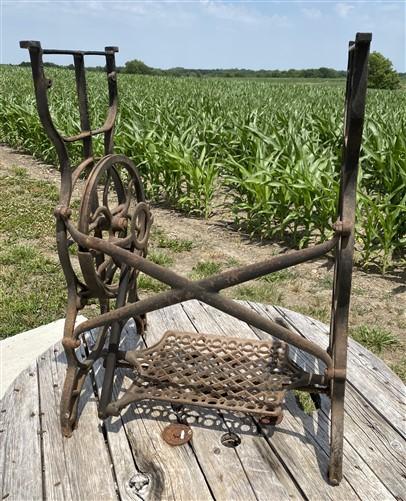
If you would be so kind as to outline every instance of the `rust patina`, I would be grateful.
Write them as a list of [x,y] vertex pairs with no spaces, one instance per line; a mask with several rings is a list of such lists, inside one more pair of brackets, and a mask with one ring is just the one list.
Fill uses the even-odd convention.
[[[104,51],[76,51],[43,49],[38,41],[20,41],[20,46],[29,50],[38,111],[42,124],[58,155],[61,177],[59,204],[55,209],[57,248],[67,285],[68,295],[63,341],[68,364],[61,402],[61,425],[64,436],[71,436],[77,422],[78,404],[84,381],[96,360],[103,358],[105,370],[99,405],[99,416],[103,419],[116,414],[133,401],[156,399],[178,404],[191,404],[243,412],[258,416],[261,423],[274,424],[281,422],[285,392],[296,388],[313,394],[324,393],[331,398],[331,421],[329,479],[332,484],[338,484],[342,477],[344,398],[346,377],[348,318],[352,276],[357,176],[365,107],[368,59],[371,34],[358,32],[355,41],[349,44],[345,107],[343,154],[336,222],[333,226],[334,236],[326,242],[196,281],[192,281],[147,259],[148,239],[153,218],[145,197],[142,182],[137,167],[129,158],[113,153],[114,126],[118,108],[117,77],[115,62],[116,47],[106,47]],[[221,290],[325,255],[333,251],[335,259],[329,346],[327,351],[297,334],[220,294]],[[167,332],[159,343],[147,349],[123,352],[119,350],[121,332],[127,320],[134,317],[138,334],[145,333],[146,313],[191,299],[198,299],[273,336],[268,342],[193,333]],[[81,130],[75,136],[65,137],[55,129],[49,109],[47,94],[52,82],[44,75],[43,56],[50,54],[73,55]],[[92,129],[90,124],[84,58],[88,55],[104,56],[109,102],[105,123],[99,128]],[[169,290],[144,299],[139,298],[136,286],[140,271],[170,286]],[[325,369],[315,374],[304,370],[289,358],[289,344],[317,358]],[[134,383],[119,399],[113,400],[113,380],[117,367],[129,368],[135,375]],[[91,299],[100,302],[100,315],[74,327],[78,312]],[[81,140],[83,147],[83,161],[72,168],[66,144]],[[79,353],[85,332],[97,328],[97,339],[93,346],[87,346],[86,357]],[[79,211],[71,207],[72,193],[80,177],[84,184]],[[104,157],[94,158],[92,137],[99,134],[104,134]],[[69,248],[74,243],[78,244],[79,274],[73,268]],[[171,436],[176,443],[182,438]]]

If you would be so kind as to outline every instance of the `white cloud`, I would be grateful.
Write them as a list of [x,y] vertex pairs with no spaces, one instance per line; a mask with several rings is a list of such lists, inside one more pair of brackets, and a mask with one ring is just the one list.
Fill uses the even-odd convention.
[[335,10],[341,18],[346,18],[349,12],[353,9],[354,9],[354,6],[347,3],[337,3],[335,6]]
[[258,16],[251,11],[243,7],[233,4],[223,2],[205,1],[202,4],[206,12],[214,17],[220,19],[246,23],[249,24],[256,24],[259,20]]
[[302,12],[306,18],[311,19],[319,19],[322,17],[322,13],[319,9],[313,8],[301,8]]
[[48,12],[50,8],[69,15],[79,15],[91,17],[101,20],[108,18],[112,19],[113,17],[122,16],[123,21],[142,20],[152,22],[157,21],[162,21],[172,26],[178,26],[184,23],[193,21],[196,17],[194,13],[191,9],[187,9],[182,2],[130,0],[59,0],[56,2],[53,0],[40,0],[34,5]]
[[264,15],[253,9],[241,5],[220,1],[204,0],[200,2],[206,13],[218,19],[254,25],[264,23],[272,24],[282,26],[289,24],[287,17],[276,14],[268,15]]

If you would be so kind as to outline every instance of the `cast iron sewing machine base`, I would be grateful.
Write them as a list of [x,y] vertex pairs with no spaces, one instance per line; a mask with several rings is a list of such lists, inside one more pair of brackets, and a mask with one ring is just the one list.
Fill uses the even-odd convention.
[[[63,433],[70,437],[77,423],[78,404],[84,380],[97,359],[104,358],[105,370],[98,411],[102,417],[116,414],[129,403],[146,399],[153,399],[239,411],[278,421],[281,417],[285,391],[296,388],[313,393],[325,393],[331,398],[331,424],[329,478],[331,483],[338,484],[342,477],[344,400],[346,373],[348,317],[351,286],[357,177],[365,104],[368,57],[371,35],[358,33],[355,42],[350,42],[348,55],[343,152],[336,223],[332,225],[332,239],[309,248],[295,251],[196,281],[192,281],[146,259],[152,218],[137,167],[129,158],[113,153],[114,125],[118,109],[117,78],[115,59],[116,47],[106,47],[104,51],[79,51],[43,49],[37,41],[20,42],[21,46],[29,50],[38,111],[42,123],[57,152],[61,171],[61,185],[59,203],[55,210],[58,253],[67,284],[68,296],[63,342],[68,364],[61,402],[61,424]],[[334,252],[335,268],[332,298],[330,343],[327,351],[297,334],[220,294],[221,290],[325,255]],[[126,321],[133,316],[139,334],[143,332],[148,312],[195,298],[271,335],[270,341],[253,341],[190,333],[168,332],[156,346],[139,351],[121,352],[119,348],[121,333]],[[60,134],[54,126],[49,109],[47,93],[53,82],[44,75],[43,57],[47,54],[73,55],[80,117],[81,131],[70,136]],[[90,124],[84,58],[88,55],[104,56],[109,97],[109,106],[105,122],[101,127],[92,129]],[[288,343],[316,358],[325,369],[316,375],[302,370],[288,357]],[[139,298],[137,284],[140,271],[168,285],[171,289],[144,299]],[[117,402],[112,399],[115,373],[118,367],[126,367],[133,372],[134,383]],[[90,300],[98,300],[101,314],[74,328],[78,311]],[[67,145],[77,141],[83,143],[83,160],[75,169],[71,168]],[[86,331],[99,328],[95,345],[83,356],[82,345]],[[104,134],[104,157],[96,158],[93,149],[92,137]],[[84,186],[79,209],[72,202],[72,195],[79,179]],[[75,246],[81,271],[76,270],[71,260],[71,246]]]

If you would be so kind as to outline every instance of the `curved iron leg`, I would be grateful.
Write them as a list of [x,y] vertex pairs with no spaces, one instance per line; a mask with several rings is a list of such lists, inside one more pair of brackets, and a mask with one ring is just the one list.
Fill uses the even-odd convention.
[[60,419],[62,430],[64,436],[71,436],[76,422],[78,402],[80,395],[80,390],[85,379],[78,377],[80,371],[77,360],[74,353],[74,347],[77,346],[77,342],[74,338],[73,334],[77,312],[77,299],[76,292],[70,289],[68,295],[68,305],[64,328],[64,333],[62,343],[64,347],[68,365],[63,387],[60,405]]
[[68,366],[65,378],[60,407],[60,417],[62,432],[65,437],[71,437],[74,429],[75,429],[77,422],[78,407],[80,398],[80,394],[88,371],[72,366]]
[[64,328],[64,333],[62,343],[64,347],[67,361],[67,368],[61,397],[60,408],[60,422],[63,435],[67,437],[71,436],[77,423],[77,418],[80,395],[90,366],[88,367],[81,367],[75,353],[75,348],[79,346],[80,342],[73,335],[78,308],[77,309],[78,297],[71,283],[68,294],[68,305]]

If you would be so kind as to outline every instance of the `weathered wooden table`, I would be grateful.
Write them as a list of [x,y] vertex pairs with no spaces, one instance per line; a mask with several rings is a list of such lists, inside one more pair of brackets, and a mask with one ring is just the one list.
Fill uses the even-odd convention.
[[[169,405],[148,402],[130,406],[120,417],[101,423],[97,416],[96,404],[102,367],[98,367],[94,379],[88,378],[81,404],[79,428],[70,439],[62,438],[59,425],[59,401],[66,364],[61,344],[53,346],[15,380],[1,402],[0,426],[1,436],[0,456],[2,499],[13,500],[37,499],[92,500],[108,499],[157,500],[163,499],[184,500],[273,500],[296,499],[372,500],[403,499],[406,494],[405,443],[405,388],[401,381],[377,358],[356,342],[350,341],[344,448],[344,478],[339,487],[330,487],[326,480],[329,420],[328,400],[322,397],[320,409],[307,416],[299,407],[292,394],[288,397],[284,421],[276,427],[260,426],[251,418],[195,408],[183,409],[181,417],[191,423],[194,437],[189,444],[177,447],[168,446],[161,438],[163,428],[180,417]],[[149,325],[145,340],[148,345],[155,343],[166,330],[173,329],[249,337],[263,337],[267,335],[197,301],[191,301],[149,314]],[[246,303],[266,317],[283,319],[293,330],[325,347],[328,343],[327,327],[320,322],[284,309],[252,303]],[[241,444],[234,448],[225,447],[219,439],[230,429],[240,436]],[[134,332],[129,322],[124,343],[133,347],[145,343]],[[116,381],[116,394],[131,381],[122,374]],[[293,351],[295,360],[308,365],[315,362]]]

